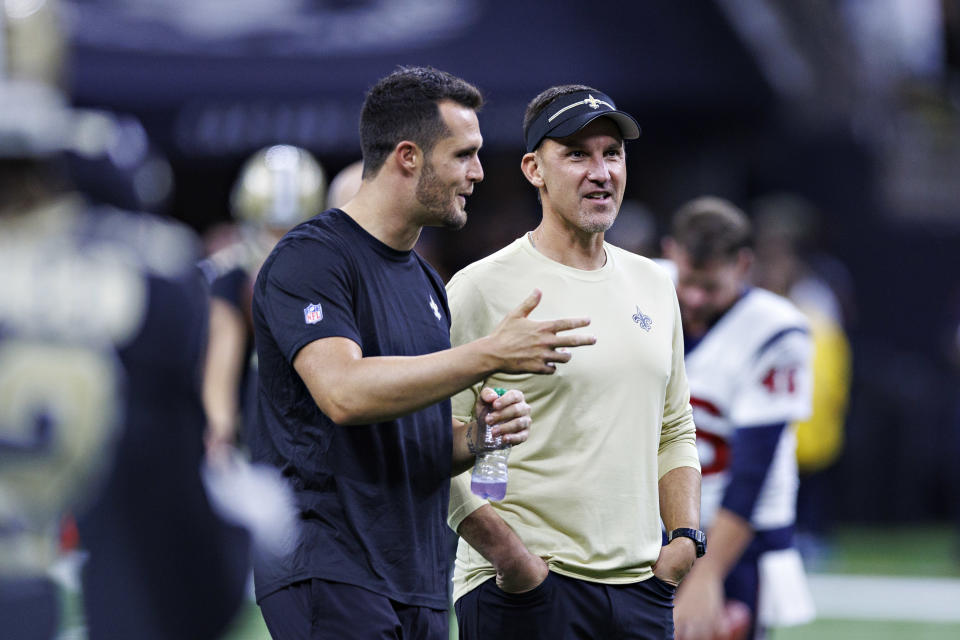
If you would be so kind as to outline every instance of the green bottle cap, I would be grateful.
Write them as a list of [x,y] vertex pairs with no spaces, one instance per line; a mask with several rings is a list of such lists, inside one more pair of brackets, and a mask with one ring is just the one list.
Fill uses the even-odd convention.
[[494,391],[499,395],[497,396],[502,396],[506,393],[506,389],[497,387],[498,388],[494,388]]

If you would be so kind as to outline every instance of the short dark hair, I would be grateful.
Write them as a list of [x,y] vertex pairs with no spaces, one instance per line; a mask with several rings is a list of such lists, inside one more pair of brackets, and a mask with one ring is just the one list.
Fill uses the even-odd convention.
[[740,250],[750,246],[752,239],[751,223],[744,212],[732,203],[722,198],[711,196],[706,196],[693,199],[680,207],[674,215],[671,234],[675,242],[687,252],[694,268],[701,268],[718,259],[726,261],[735,259]]
[[483,99],[479,89],[459,77],[431,67],[402,67],[380,80],[368,91],[361,111],[360,132],[364,178],[375,175],[398,143],[410,139],[428,154],[435,144],[448,130],[440,114],[438,103],[446,99],[477,111],[482,107]]
[[599,93],[599,90],[589,86],[578,84],[569,84],[565,85],[559,85],[548,88],[540,93],[530,101],[526,108],[523,123],[524,138],[526,133],[531,124],[550,103],[555,99],[560,96],[581,91],[588,91]]

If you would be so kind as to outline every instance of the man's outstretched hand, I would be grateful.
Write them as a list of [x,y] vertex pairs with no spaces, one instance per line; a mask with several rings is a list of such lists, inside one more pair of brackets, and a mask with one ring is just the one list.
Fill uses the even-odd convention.
[[573,355],[566,348],[591,345],[596,343],[596,336],[581,334],[559,334],[590,325],[590,318],[568,318],[546,321],[535,321],[528,318],[529,314],[538,306],[542,295],[539,289],[535,289],[522,303],[507,315],[489,337],[494,343],[493,351],[500,362],[498,370],[508,373],[524,373],[553,374],[556,369],[555,363],[564,363],[569,361]]

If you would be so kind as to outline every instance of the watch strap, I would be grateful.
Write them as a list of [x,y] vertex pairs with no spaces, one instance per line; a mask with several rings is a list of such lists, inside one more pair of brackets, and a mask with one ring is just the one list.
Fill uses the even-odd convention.
[[696,557],[700,559],[706,552],[706,536],[704,532],[697,529],[681,527],[671,530],[668,535],[668,543],[678,537],[687,537],[694,541],[696,549]]

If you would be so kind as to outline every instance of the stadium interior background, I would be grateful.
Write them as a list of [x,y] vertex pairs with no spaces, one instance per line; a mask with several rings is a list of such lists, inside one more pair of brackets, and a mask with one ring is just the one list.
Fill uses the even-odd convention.
[[[846,448],[831,472],[837,521],[870,524],[960,521],[960,393],[960,2],[953,0],[673,0],[669,2],[592,2],[499,0],[66,0],[71,40],[70,89],[76,104],[112,110],[129,121],[129,139],[118,144],[107,165],[79,167],[78,178],[91,195],[125,206],[166,212],[206,234],[229,219],[228,194],[242,162],[255,150],[272,143],[295,143],[315,153],[330,176],[359,156],[357,118],[364,91],[399,64],[429,64],[462,76],[482,88],[488,101],[481,115],[486,177],[467,206],[471,218],[462,232],[426,230],[421,248],[445,277],[536,225],[536,197],[519,172],[522,115],[526,100],[553,83],[582,82],[606,91],[641,122],[643,137],[628,147],[628,209],[621,215],[619,244],[653,254],[671,211],[688,198],[707,193],[726,196],[747,209],[763,194],[788,192],[808,199],[821,214],[816,248],[840,261],[850,273],[847,328],[853,349],[854,371]],[[150,141],[138,138],[140,122]]]

